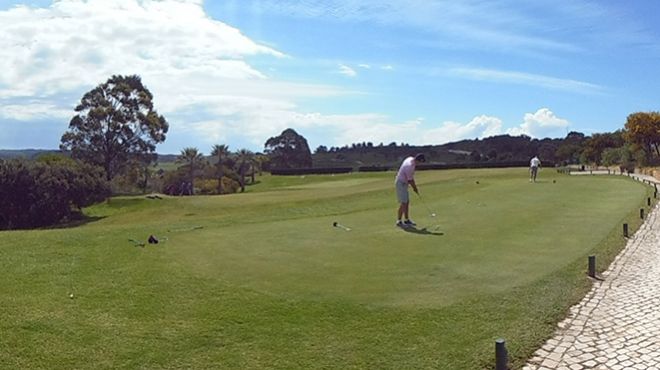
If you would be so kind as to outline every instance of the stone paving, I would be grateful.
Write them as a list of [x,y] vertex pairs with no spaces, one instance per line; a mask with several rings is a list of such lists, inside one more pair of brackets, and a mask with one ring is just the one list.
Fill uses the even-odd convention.
[[[589,369],[604,370],[660,370],[660,224],[658,220],[659,207],[655,207],[637,232],[628,241],[627,245],[606,271],[595,280],[592,289],[579,304],[571,308],[567,318],[559,323],[554,338],[548,340],[533,356],[522,370],[585,370]],[[637,180],[651,180],[645,176]]]

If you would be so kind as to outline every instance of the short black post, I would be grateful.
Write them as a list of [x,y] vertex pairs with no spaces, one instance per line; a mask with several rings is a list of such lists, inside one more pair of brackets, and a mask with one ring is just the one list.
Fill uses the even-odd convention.
[[591,255],[592,256],[588,256],[588,275],[593,278],[595,278],[595,256]]
[[642,208],[640,208],[640,219],[644,219],[644,209]]
[[623,226],[623,236],[626,238],[630,237],[629,236],[628,228],[628,224],[626,223],[624,223]]
[[508,356],[507,351],[505,345],[505,340],[501,338],[496,340],[495,350],[496,360],[496,365],[495,370],[508,370]]
[[650,206],[651,204],[651,199],[649,196],[647,199],[647,206]]

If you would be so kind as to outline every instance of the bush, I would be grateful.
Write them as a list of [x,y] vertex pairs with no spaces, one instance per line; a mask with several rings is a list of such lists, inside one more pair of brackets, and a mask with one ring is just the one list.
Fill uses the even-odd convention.
[[110,194],[109,186],[101,169],[88,165],[79,163],[69,159],[50,159],[33,162],[22,160],[0,161],[0,207],[3,211],[0,221],[0,229],[19,229],[49,226],[70,220],[74,216],[80,214],[81,208],[106,199]]
[[[202,179],[194,181],[199,194],[212,195],[218,195],[218,179]],[[222,186],[223,194],[236,193],[240,188],[240,184],[236,181],[228,177],[222,177]]]

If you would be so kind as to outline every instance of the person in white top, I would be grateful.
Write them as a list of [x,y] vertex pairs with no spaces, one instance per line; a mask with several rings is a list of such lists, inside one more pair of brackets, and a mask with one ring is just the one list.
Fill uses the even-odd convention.
[[[418,163],[422,163],[426,161],[424,154],[420,153],[413,157],[411,156],[404,159],[398,171],[395,181],[396,192],[399,205],[396,226],[402,227],[405,226],[415,226],[415,224],[409,217],[409,199],[408,186],[410,185],[415,193],[420,194],[414,179],[414,173]],[[405,217],[405,221],[401,221],[403,217]]]
[[536,182],[537,175],[538,169],[541,165],[541,162],[537,156],[534,156],[530,161],[530,182]]

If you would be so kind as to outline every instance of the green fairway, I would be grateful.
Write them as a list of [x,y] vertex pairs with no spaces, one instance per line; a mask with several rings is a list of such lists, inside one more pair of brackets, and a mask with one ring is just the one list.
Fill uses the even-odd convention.
[[[515,368],[551,333],[568,308],[584,294],[591,283],[585,277],[586,255],[597,254],[601,270],[623,245],[621,223],[628,222],[633,230],[640,224],[638,213],[652,190],[627,178],[614,176],[566,176],[547,169],[540,173],[538,183],[529,183],[527,169],[420,171],[416,177],[425,205],[411,192],[411,216],[419,226],[407,232],[394,226],[397,207],[393,172],[318,176],[264,177],[245,194],[148,199],[144,197],[119,197],[85,210],[91,221],[75,228],[28,231],[0,232],[0,331],[0,366],[4,368],[177,368],[378,369],[429,368],[455,370],[485,369],[494,367],[494,339],[505,338]],[[129,239],[145,242],[151,233],[163,241],[157,245],[135,246]],[[350,231],[333,226],[333,221],[349,227]]]

